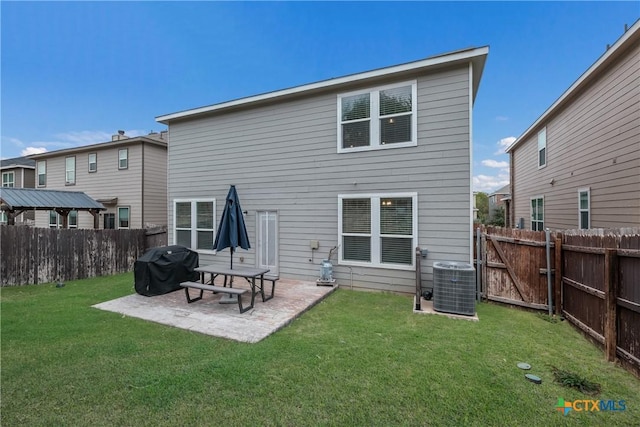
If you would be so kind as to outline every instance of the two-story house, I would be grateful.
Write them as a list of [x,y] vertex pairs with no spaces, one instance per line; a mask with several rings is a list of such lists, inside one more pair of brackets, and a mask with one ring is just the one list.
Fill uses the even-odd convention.
[[[167,131],[129,138],[122,130],[112,136],[112,141],[67,149],[53,151],[29,156],[35,163],[35,174],[36,188],[44,189],[80,191],[106,206],[107,210],[100,213],[99,226],[105,229],[145,228],[167,224]],[[35,219],[36,227],[59,227],[63,221],[55,211],[37,211]],[[67,219],[70,228],[93,228],[94,218],[89,213],[72,211]]]
[[510,154],[512,211],[513,221],[533,230],[639,227],[640,220],[640,21],[637,21],[528,128],[506,151]]
[[416,246],[426,250],[423,265],[424,280],[432,280],[432,262],[442,260],[471,262],[473,208],[471,183],[472,111],[489,48],[483,47],[453,52],[417,61],[161,116],[156,120],[169,126],[170,140],[168,150],[169,244],[183,244],[200,252],[200,264],[228,264],[228,251],[214,253],[211,246],[230,185],[235,185],[243,208],[252,249],[235,253],[234,265],[263,266],[288,278],[311,280],[318,277],[320,260],[331,257],[337,282],[359,288],[414,292],[416,281]]
[[[35,188],[35,161],[26,157],[16,157],[18,158],[5,159],[0,161],[0,170],[2,178],[2,187],[15,188]],[[35,217],[34,211],[30,211],[20,214],[15,220],[16,224],[33,225]],[[0,212],[0,224],[7,224],[7,216],[5,212]]]

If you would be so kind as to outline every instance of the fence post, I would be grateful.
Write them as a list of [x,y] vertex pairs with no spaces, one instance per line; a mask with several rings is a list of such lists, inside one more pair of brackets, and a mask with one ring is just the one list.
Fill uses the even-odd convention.
[[605,307],[605,322],[604,326],[605,352],[607,361],[612,362],[616,360],[617,337],[617,305],[618,283],[617,271],[618,271],[617,249],[605,249],[604,277]]
[[482,290],[482,282],[481,277],[482,265],[481,242],[481,230],[478,226],[476,234],[476,300],[481,302]]
[[562,233],[557,233],[555,241],[555,275],[554,279],[555,291],[555,314],[560,316],[562,312],[562,269],[563,265],[562,254]]

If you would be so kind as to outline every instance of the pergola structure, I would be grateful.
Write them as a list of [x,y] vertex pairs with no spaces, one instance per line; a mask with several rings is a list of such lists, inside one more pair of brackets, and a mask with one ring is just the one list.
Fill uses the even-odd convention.
[[28,210],[45,210],[57,212],[62,218],[62,228],[68,228],[68,216],[71,211],[87,211],[94,217],[94,228],[99,229],[99,212],[106,209],[103,205],[82,192],[51,190],[16,188],[4,187],[0,189],[0,209],[7,214],[7,225],[15,225],[15,217]]

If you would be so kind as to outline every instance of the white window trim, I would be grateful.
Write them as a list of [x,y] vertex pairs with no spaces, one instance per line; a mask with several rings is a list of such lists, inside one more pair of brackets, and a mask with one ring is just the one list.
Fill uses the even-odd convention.
[[[578,189],[578,229],[582,229],[581,216],[582,212],[588,212],[588,223],[586,229],[590,229],[591,225],[591,218],[590,187],[582,188]],[[587,209],[582,209],[580,204],[581,200],[580,201],[580,196],[582,192],[587,192]]]
[[[46,160],[41,160],[37,162],[36,167],[36,186],[39,187],[46,187],[47,180],[46,171],[47,167],[46,162]],[[40,184],[39,176],[44,176],[44,184]],[[43,173],[40,173],[40,165],[43,165]]]
[[[542,199],[543,205],[543,212],[542,210],[543,218],[542,222],[543,224],[543,229],[544,231],[546,220],[545,210],[546,206],[545,199],[543,195],[538,195],[540,196],[535,196],[530,198],[529,207],[530,211],[529,222],[530,229],[533,230],[532,223],[533,221],[534,223],[533,216],[533,211],[531,206],[531,202],[534,200]],[[536,220],[535,222],[541,222],[537,220]]]
[[[348,260],[343,260],[343,253],[342,249],[338,249],[338,264],[343,265],[376,268],[415,271],[415,258],[412,253],[412,265],[385,263],[380,262],[380,239],[381,235],[380,230],[380,211],[379,206],[381,198],[412,198],[412,248],[417,247],[418,235],[418,196],[416,192],[404,192],[402,193],[378,193],[356,194],[344,194],[338,195],[338,241],[341,245],[343,234],[342,229],[343,225],[342,220],[342,203],[344,199],[357,199],[359,198],[371,200],[371,233],[369,234],[371,238],[371,262],[364,262]],[[372,208],[377,205],[376,209]]]
[[[123,170],[128,169],[128,148],[123,148],[118,150],[118,168],[119,170]],[[122,167],[121,164],[121,160],[126,160],[126,166]],[[125,157],[123,158],[121,158],[121,152],[123,152],[125,153]]]
[[[15,175],[14,171],[10,171],[8,172],[2,172],[2,184],[1,182],[2,187],[11,188],[15,188]],[[8,184],[9,182],[13,185],[8,186],[10,185],[5,186],[4,177],[5,175],[9,177],[11,177],[11,181],[7,181]]]
[[[547,164],[548,155],[547,140],[547,136],[546,127],[545,127],[538,132],[536,141],[537,147],[537,157],[536,161],[539,169],[545,168]],[[545,150],[544,151],[545,156],[544,157],[544,162],[541,166],[540,161],[540,153],[541,149],[539,145],[540,139],[540,135],[544,133],[544,146],[541,148]]]
[[[96,173],[97,171],[97,153],[89,153],[88,156],[88,173]],[[91,157],[92,155],[95,156],[95,161],[94,163],[91,162]],[[92,164],[96,165],[95,166],[95,169],[92,170],[91,167]]]
[[[79,218],[79,214],[77,210],[73,210],[68,212],[67,220],[68,228],[70,229],[76,229],[78,228]],[[76,224],[74,225],[71,224],[71,217],[72,213],[75,213],[76,220]]]
[[[118,206],[116,210],[116,214],[115,223],[116,229],[131,229],[131,207],[129,206]],[[120,210],[123,209],[127,209],[128,211],[128,221],[129,225],[126,227],[121,227],[120,224]]]
[[[76,160],[75,156],[68,156],[66,157],[65,158],[65,185],[75,185],[76,181]],[[68,168],[68,163],[67,163],[69,159],[73,159],[73,168],[72,170]],[[73,174],[73,179],[72,181],[68,179],[68,175],[71,171]]]
[[[345,153],[388,149],[417,146],[417,80],[403,82],[356,91],[346,93],[342,93],[337,96],[337,153]],[[380,137],[379,91],[391,89],[404,86],[411,86],[412,95],[411,130],[411,141],[406,142],[381,145],[379,141]],[[342,98],[357,95],[364,94],[370,93],[370,145],[361,147],[345,148],[342,147]]]
[[[48,220],[49,228],[61,228],[62,224],[62,222],[60,214],[55,211],[49,210],[51,211],[47,211],[48,213],[49,218]],[[56,221],[55,226],[52,225],[54,225],[51,221],[51,214],[54,213],[55,215]]]
[[204,254],[211,254],[215,255],[217,253],[213,249],[209,250],[203,249],[197,249],[197,231],[209,231],[209,229],[199,229],[193,225],[197,223],[197,202],[213,202],[213,236],[215,241],[217,230],[216,211],[217,213],[216,198],[195,198],[193,199],[173,199],[173,245],[177,244],[177,233],[178,229],[176,226],[177,211],[176,213],[177,203],[191,203],[191,226],[189,229],[191,232],[191,245],[188,249]]

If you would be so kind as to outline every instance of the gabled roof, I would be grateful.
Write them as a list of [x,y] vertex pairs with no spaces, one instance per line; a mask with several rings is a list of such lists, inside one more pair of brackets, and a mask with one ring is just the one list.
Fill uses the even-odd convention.
[[0,161],[0,169],[19,168],[35,169],[35,161],[26,157],[15,157],[17,158],[4,159]]
[[162,147],[167,147],[167,143],[166,140],[161,139],[160,134],[151,134],[146,136],[129,137],[114,141],[111,141],[88,145],[46,152],[27,156],[31,159],[37,160],[64,155],[92,151],[100,149],[115,147],[124,147],[135,144],[142,143],[148,143]]
[[510,184],[508,184],[490,194],[490,196],[493,195],[506,195],[510,194]]
[[243,98],[203,107],[181,111],[156,117],[156,121],[167,124],[173,121],[197,116],[222,112],[237,108],[245,108],[260,105],[267,102],[282,101],[295,97],[312,94],[330,89],[335,89],[384,77],[401,77],[408,74],[445,67],[457,64],[473,62],[473,71],[472,94],[474,101],[479,85],[489,48],[485,47],[464,49],[434,56],[421,60],[332,79]]
[[614,61],[623,55],[627,49],[640,42],[640,18],[610,47],[606,51],[596,62],[573,83],[519,138],[514,141],[505,151],[510,152],[540,129],[542,125],[573,100],[573,99],[583,88],[588,86],[593,81]]
[[82,192],[51,190],[8,188],[4,187],[0,189],[1,210],[18,210],[25,209],[48,210],[60,209],[81,210],[107,210],[104,206]]

